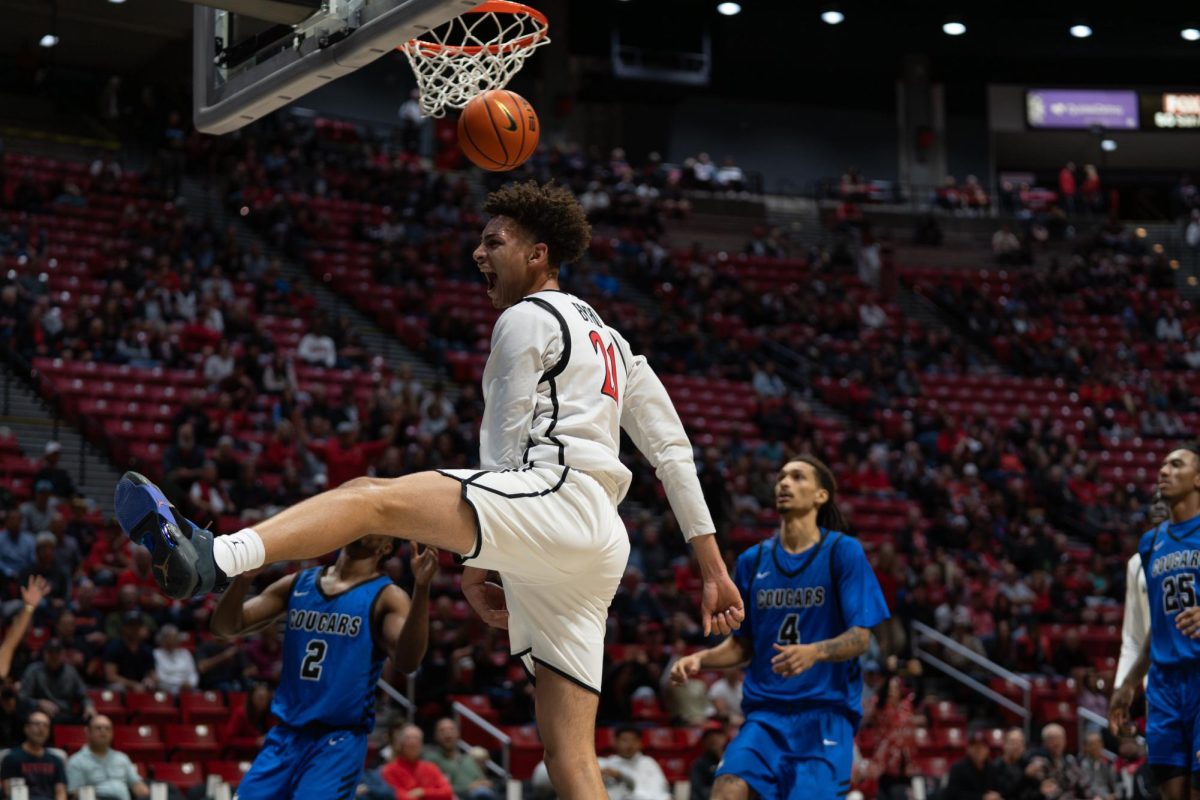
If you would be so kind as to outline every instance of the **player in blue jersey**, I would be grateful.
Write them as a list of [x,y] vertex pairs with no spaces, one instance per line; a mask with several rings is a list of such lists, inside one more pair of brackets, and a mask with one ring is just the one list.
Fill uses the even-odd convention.
[[1200,612],[1196,598],[1200,587],[1200,450],[1190,446],[1174,450],[1165,459],[1159,473],[1158,491],[1170,510],[1170,518],[1144,534],[1138,548],[1145,577],[1150,619],[1150,634],[1137,660],[1111,699],[1109,716],[1114,734],[1128,733],[1129,707],[1148,670],[1146,743],[1155,781],[1164,799],[1200,798]]
[[282,722],[269,732],[263,747],[238,789],[239,800],[282,800],[306,798],[337,800],[355,798],[367,752],[367,737],[374,727],[376,685],[387,657],[403,672],[414,672],[423,658],[427,647],[429,586],[439,567],[435,548],[415,549],[412,562],[415,584],[412,598],[382,573],[381,564],[391,553],[397,539],[373,534],[346,545],[331,567],[316,567],[278,579],[259,595],[244,600],[252,579],[242,575],[233,581],[220,600],[210,624],[214,634],[224,637],[238,636],[276,623],[280,615],[286,615],[281,681],[270,710]]
[[776,506],[781,518],[779,534],[746,550],[737,561],[735,581],[748,609],[742,627],[715,647],[678,659],[672,670],[671,679],[679,685],[701,670],[746,666],[742,705],[747,721],[726,750],[711,797],[717,800],[742,800],[753,792],[760,798],[843,798],[850,789],[854,734],[861,717],[862,674],[857,659],[869,646],[870,629],[890,617],[882,591],[859,542],[844,534],[847,522],[836,505],[836,483],[830,469],[814,457],[802,456],[789,460],[780,470],[776,485]]

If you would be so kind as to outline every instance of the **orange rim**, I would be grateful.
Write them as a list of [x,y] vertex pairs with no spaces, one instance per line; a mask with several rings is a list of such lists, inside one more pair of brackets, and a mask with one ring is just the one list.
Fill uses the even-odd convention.
[[531,34],[512,41],[482,45],[454,45],[429,42],[414,38],[397,48],[418,57],[429,57],[441,55],[451,55],[474,56],[486,49],[493,54],[527,48],[546,38],[548,30],[548,20],[540,11],[526,5],[508,0],[488,0],[464,13],[503,13],[530,17],[539,24],[539,29]]

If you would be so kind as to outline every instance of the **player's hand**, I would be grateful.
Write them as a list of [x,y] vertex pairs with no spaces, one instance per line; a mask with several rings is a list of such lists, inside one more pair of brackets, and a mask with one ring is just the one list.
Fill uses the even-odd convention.
[[503,588],[494,582],[479,582],[463,585],[463,591],[469,603],[483,621],[490,626],[507,630],[509,614],[506,607],[506,601]]
[[31,575],[26,586],[21,589],[21,593],[23,602],[31,606],[37,606],[50,592],[51,587],[47,580],[43,577],[39,575]]
[[1176,617],[1176,626],[1178,630],[1186,636],[1195,639],[1200,639],[1200,607],[1193,606],[1186,609],[1179,613]]
[[410,562],[416,585],[424,587],[428,587],[438,572],[439,566],[439,550],[431,546],[423,546],[413,541],[412,546],[413,552]]
[[1129,709],[1134,698],[1135,686],[1127,681],[1116,690],[1111,697],[1108,715],[1110,730],[1115,736],[1124,736],[1136,733],[1129,719]]
[[703,578],[701,611],[703,628],[705,636],[716,634],[724,636],[739,628],[745,616],[743,602],[736,586],[726,572],[719,575]]
[[701,670],[701,662],[699,654],[698,653],[680,657],[672,667],[670,674],[670,679],[673,685],[680,686],[684,685]]
[[819,654],[815,646],[802,644],[785,646],[773,642],[772,647],[776,650],[776,654],[772,659],[772,668],[775,673],[785,677],[793,677],[806,671],[817,663]]

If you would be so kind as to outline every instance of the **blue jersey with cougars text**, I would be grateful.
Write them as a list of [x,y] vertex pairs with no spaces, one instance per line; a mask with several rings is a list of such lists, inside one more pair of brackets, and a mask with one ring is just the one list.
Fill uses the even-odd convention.
[[1187,637],[1176,628],[1175,619],[1178,613],[1197,604],[1197,594],[1200,590],[1200,516],[1177,524],[1165,522],[1143,535],[1138,547],[1145,573],[1151,624],[1151,663],[1156,667],[1200,666],[1200,641]]
[[784,678],[773,671],[771,662],[777,652],[772,645],[810,644],[837,637],[852,627],[870,628],[890,617],[882,591],[860,543],[851,537],[822,529],[819,543],[798,554],[787,553],[775,536],[748,549],[738,559],[734,577],[746,606],[746,619],[734,635],[751,641],[752,655],[743,686],[743,711],[767,710],[784,713],[824,708],[846,714],[856,726],[861,716],[862,675],[858,659],[829,663],[818,663],[798,676]]
[[288,606],[281,680],[272,705],[272,712],[285,724],[297,728],[313,725],[328,728],[371,731],[374,725],[376,684],[381,673],[385,655],[377,646],[372,628],[372,612],[381,593],[392,582],[385,576],[367,580],[335,595],[327,595],[320,587],[321,566],[300,572],[293,584]]

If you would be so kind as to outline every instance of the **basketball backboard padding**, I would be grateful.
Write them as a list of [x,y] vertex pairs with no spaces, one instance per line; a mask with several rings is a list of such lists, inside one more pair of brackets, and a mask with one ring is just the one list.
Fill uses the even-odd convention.
[[227,18],[228,12],[197,5],[194,9],[194,50],[193,54],[194,124],[199,131],[216,135],[231,132],[393,51],[398,45],[475,7],[477,0],[334,0],[325,5],[343,13],[319,13],[297,27],[287,46],[260,60],[253,58],[246,68],[226,74],[216,62],[218,30]]
[[190,3],[219,9],[282,25],[297,25],[321,9],[322,5],[321,0],[184,0]]

